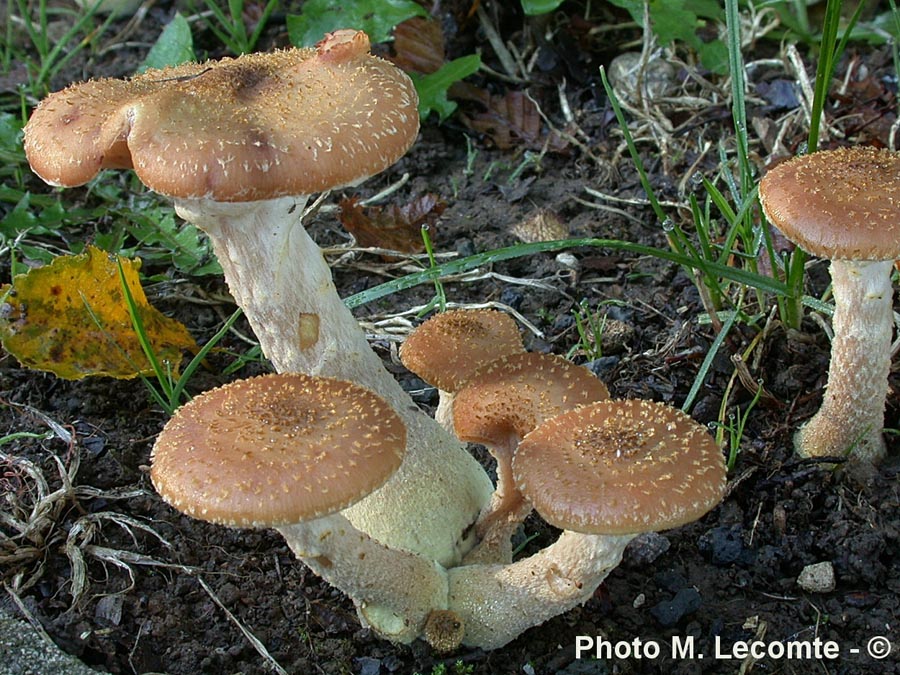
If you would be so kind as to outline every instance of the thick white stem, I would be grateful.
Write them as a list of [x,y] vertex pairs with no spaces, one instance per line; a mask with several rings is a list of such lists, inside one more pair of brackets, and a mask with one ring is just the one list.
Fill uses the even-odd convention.
[[177,200],[177,214],[208,233],[233,296],[244,311],[265,353],[278,372],[300,372],[354,381],[386,399],[407,425],[408,451],[400,470],[384,487],[345,512],[355,526],[391,547],[418,553],[447,566],[457,563],[471,544],[463,535],[489,498],[492,488],[489,478],[463,445],[417,408],[369,346],[359,324],[341,300],[333,284],[331,272],[317,245],[307,234],[301,220],[306,199],[284,198],[254,203],[221,203],[204,200]]
[[554,544],[527,558],[510,564],[478,564],[461,566],[449,570],[449,609],[457,614],[465,624],[464,644],[492,650],[505,645],[526,630],[587,601],[607,575],[619,563],[626,545],[634,536],[588,535],[565,531]]
[[834,337],[832,343],[828,382],[820,410],[796,433],[795,444],[798,454],[808,457],[849,455],[853,461],[874,462],[883,457],[886,451],[883,435],[884,413],[890,367],[890,349],[893,326],[891,274],[893,261],[874,262],[832,261],[831,266],[835,310],[832,321]]
[[427,618],[434,609],[446,609],[448,592],[447,572],[439,564],[418,555],[385,547],[358,530],[342,514],[334,514],[309,522],[277,528],[296,555],[318,575],[343,592],[355,602],[361,620],[382,636],[395,642],[410,643],[422,634]]

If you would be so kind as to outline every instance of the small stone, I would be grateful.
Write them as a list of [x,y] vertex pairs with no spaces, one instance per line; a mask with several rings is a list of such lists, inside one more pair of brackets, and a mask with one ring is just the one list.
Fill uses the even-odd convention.
[[381,663],[380,659],[368,657],[359,657],[354,660],[356,665],[359,669],[359,675],[380,675],[381,671]]
[[650,610],[651,615],[664,627],[673,627],[684,617],[696,611],[702,605],[702,599],[698,591],[693,588],[683,588],[677,592],[671,600],[660,602]]
[[798,577],[797,582],[800,588],[808,592],[819,593],[827,593],[835,590],[835,576],[833,566],[830,561],[821,562],[809,565],[803,568]]
[[573,254],[563,252],[557,255],[555,259],[556,262],[559,267],[564,270],[579,271],[580,267],[580,264],[578,260]]
[[655,532],[650,532],[641,534],[634,538],[628,545],[625,552],[625,557],[628,563],[637,566],[645,567],[653,563],[655,560],[668,551],[671,545],[669,540],[665,536]]

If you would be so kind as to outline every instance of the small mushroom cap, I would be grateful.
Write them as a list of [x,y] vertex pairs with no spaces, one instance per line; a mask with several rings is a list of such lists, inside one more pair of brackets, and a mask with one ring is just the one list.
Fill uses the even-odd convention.
[[684,413],[667,405],[643,400],[610,400],[589,405],[553,418],[527,435],[519,445],[513,460],[513,471],[517,486],[547,522],[562,529],[591,534],[622,535],[673,528],[697,519],[714,507],[724,496],[726,472],[723,454],[707,430]]
[[87,182],[103,168],[133,168],[148,188],[175,198],[207,198],[228,203],[306,194],[355,183],[383,170],[402,156],[416,138],[418,127],[417,96],[411,80],[399,68],[369,53],[369,40],[364,32],[344,30],[328,35],[316,47],[245,55],[240,57],[147,72],[128,80],[103,79],[77,84],[47,97],[35,110],[25,129],[25,151],[35,173],[52,185],[73,186]]
[[328,515],[349,506],[380,487],[399,468],[406,445],[406,431],[401,420],[380,397],[355,384],[333,379],[291,373],[265,375],[228,384],[200,395],[177,410],[156,440],[152,453],[151,481],[164,500],[180,511],[199,519],[231,526],[262,527],[292,524]]
[[442,391],[455,393],[474,372],[478,367],[504,355],[524,352],[522,339],[514,320],[503,312],[487,309],[463,310],[446,311],[432,317],[413,330],[400,348],[400,358],[405,367]]
[[460,440],[492,446],[504,445],[510,437],[520,439],[547,420],[579,406],[610,398],[605,384],[585,367],[576,365],[559,355],[524,352],[501,357],[476,370],[464,387],[457,392],[453,405],[454,431]]
[[788,238],[810,253],[832,260],[890,260],[900,257],[900,152],[864,147],[852,147],[818,152],[788,160],[771,169],[760,182],[759,194],[766,217]]

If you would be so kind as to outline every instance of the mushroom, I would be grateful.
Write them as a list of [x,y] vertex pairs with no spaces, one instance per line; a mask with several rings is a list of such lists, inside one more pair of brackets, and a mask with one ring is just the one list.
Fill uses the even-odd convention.
[[491,309],[459,309],[436,314],[415,328],[400,347],[400,359],[404,366],[430,384],[434,385],[439,390],[439,403],[434,418],[445,428],[452,429],[451,409],[454,395],[478,368],[501,356],[524,352],[525,348],[515,322],[507,314]]
[[466,449],[417,408],[370,348],[357,322],[338,296],[326,261],[301,224],[309,193],[355,184],[388,167],[406,152],[418,132],[417,97],[410,79],[393,65],[370,54],[366,33],[343,29],[327,36],[314,48],[286,50],[148,72],[128,80],[101,79],[78,84],[49,96],[37,107],[25,129],[25,152],[35,172],[52,185],[82,185],[104,168],[132,168],[148,188],[174,198],[176,213],[208,233],[234,298],[243,309],[264,352],[279,372],[303,372],[358,382],[383,397],[403,418],[409,438],[408,454],[399,472],[373,499],[364,500],[347,512],[355,524],[382,541],[451,564],[467,546],[462,535],[490,496],[490,481]]
[[512,473],[512,460],[520,440],[546,420],[582,405],[609,398],[607,386],[590,371],[557,355],[525,352],[504,356],[477,369],[457,393],[453,407],[453,421],[455,433],[460,440],[485,445],[497,462],[497,484],[491,501],[476,521],[476,530],[480,543],[466,558],[466,562],[511,559],[510,537],[532,509],[516,486]]
[[723,453],[705,428],[680,411],[663,404],[637,400],[605,401],[587,405],[551,418],[524,437],[512,461],[517,486],[545,520],[563,531],[557,541],[534,555],[509,564],[476,564],[449,569],[449,608],[465,625],[464,644],[490,649],[504,645],[527,629],[588,600],[611,569],[617,565],[628,542],[638,533],[674,528],[701,517],[723,498],[726,474]]
[[440,565],[419,555],[386,547],[352,525],[340,511],[380,488],[400,466],[407,440],[403,422],[382,399],[354,383],[299,374],[274,374],[238,381],[204,393],[178,409],[157,438],[152,453],[151,481],[164,500],[180,511],[206,521],[236,527],[275,527],[297,555],[316,573],[348,595],[355,603],[362,621],[384,637],[407,644],[422,633],[432,611],[446,608],[447,574]]
[[760,183],[759,193],[765,215],[788,238],[810,253],[831,260],[830,269],[835,308],[832,320],[833,334],[828,382],[821,407],[816,414],[799,429],[794,438],[796,452],[805,457],[827,457],[846,456],[860,464],[874,463],[884,456],[886,448],[882,433],[890,367],[890,350],[893,325],[891,274],[894,260],[900,257],[900,153],[867,147],[855,147],[814,153],[784,162],[767,173]]

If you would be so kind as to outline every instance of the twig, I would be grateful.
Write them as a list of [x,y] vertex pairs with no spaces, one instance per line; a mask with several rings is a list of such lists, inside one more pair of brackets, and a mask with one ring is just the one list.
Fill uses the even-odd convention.
[[273,670],[280,675],[288,675],[287,671],[283,668],[278,663],[271,655],[261,641],[252,634],[219,599],[212,590],[200,576],[196,576],[199,583],[213,601],[239,629],[245,637],[262,657],[266,660]]
[[502,39],[485,11],[482,3],[478,3],[476,10],[480,25],[500,62],[509,77],[519,81],[521,80],[517,73],[517,66],[513,58],[506,47]]
[[17,593],[4,582],[3,586],[23,616],[37,633],[49,644],[55,646],[53,641],[40,623],[26,607]]

